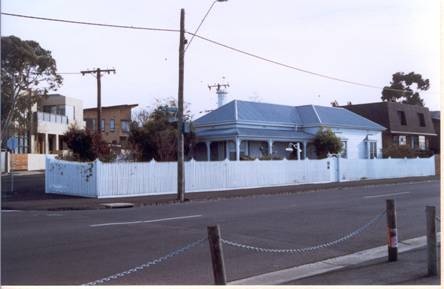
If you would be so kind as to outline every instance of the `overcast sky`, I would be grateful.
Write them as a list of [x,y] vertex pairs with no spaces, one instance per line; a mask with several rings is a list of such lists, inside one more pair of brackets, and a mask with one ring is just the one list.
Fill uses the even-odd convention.
[[[230,0],[215,5],[199,31],[200,35],[251,53],[303,69],[343,79],[382,87],[389,84],[392,74],[399,71],[420,73],[431,82],[430,91],[421,95],[431,110],[439,110],[440,50],[440,0],[434,0],[349,0],[280,0],[272,1]],[[117,74],[102,77],[102,106],[136,103],[142,107],[153,105],[156,98],[177,97],[178,77],[178,33],[129,30],[30,20],[1,15],[1,32],[3,36],[14,35],[26,40],[34,40],[50,51],[57,62],[59,72],[74,72],[95,68],[116,68]],[[222,81],[223,76],[230,85],[228,98],[292,105],[315,104],[329,106],[331,101],[336,100],[343,106],[350,100],[353,104],[380,101],[381,90],[333,81],[261,61],[195,38],[185,55],[185,99],[196,119],[202,111],[216,108],[217,98],[214,91],[209,91],[207,85]],[[180,7],[185,9],[186,31],[194,32],[213,0],[165,0],[161,1],[135,0],[2,0],[2,12],[22,14],[45,17],[123,25],[179,29]],[[96,106],[96,79],[91,75],[64,75],[64,84],[57,92],[83,100],[84,107]]]

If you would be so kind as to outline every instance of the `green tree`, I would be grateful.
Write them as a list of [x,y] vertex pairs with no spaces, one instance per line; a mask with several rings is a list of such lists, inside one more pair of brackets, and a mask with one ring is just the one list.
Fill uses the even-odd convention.
[[39,100],[46,96],[49,90],[56,90],[62,83],[63,79],[57,72],[56,62],[52,56],[50,51],[43,49],[37,42],[29,40],[22,40],[15,36],[9,36],[5,37],[1,37],[1,89],[1,122],[2,144],[6,141],[9,136],[11,127],[30,133],[32,116],[31,109]]
[[[419,91],[425,91],[429,89],[430,85],[429,79],[424,80],[421,74],[417,74],[413,72],[406,74],[402,72],[398,72],[392,75],[392,80],[389,86],[385,86],[382,91],[381,99],[384,101],[397,102],[401,102],[407,104],[424,106],[424,100],[420,98]],[[416,83],[416,90],[413,90],[412,85]]]
[[63,136],[64,141],[72,153],[70,160],[79,161],[93,161],[98,158],[102,161],[106,162],[114,160],[115,156],[112,152],[110,148],[102,138],[100,134],[96,132],[92,132],[87,129],[81,129],[74,125],[71,125]]
[[323,158],[327,157],[328,153],[335,154],[340,153],[342,150],[342,143],[341,141],[330,128],[326,129],[325,128],[321,128],[317,133],[314,139],[314,143],[317,152],[318,158]]
[[[129,141],[135,152],[135,159],[142,161],[149,161],[153,159],[160,161],[173,161],[177,160],[177,120],[175,116],[177,110],[177,106],[175,100],[169,100],[165,101],[157,101],[155,108],[151,111],[145,110],[139,111],[135,117],[136,121],[131,124],[130,131]],[[194,135],[191,131],[185,134],[185,155],[190,155],[194,143]],[[188,110],[184,112],[184,121],[189,121],[192,119]]]

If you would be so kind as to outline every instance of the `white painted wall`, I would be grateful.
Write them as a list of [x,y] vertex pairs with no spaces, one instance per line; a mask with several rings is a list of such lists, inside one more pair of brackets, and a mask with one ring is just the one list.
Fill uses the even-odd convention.
[[8,167],[7,162],[6,164],[7,160],[7,155],[8,153],[4,151],[1,151],[1,156],[0,160],[1,164],[1,172],[3,173],[7,171]]
[[46,156],[55,157],[56,155],[35,154],[34,154],[27,154],[28,162],[28,171],[43,170],[45,170],[45,166],[46,166],[45,162],[46,160]]
[[373,159],[369,160],[361,159],[357,160],[345,159],[340,158],[340,181],[347,181],[365,179],[373,179],[392,178],[412,176],[429,176],[435,174],[435,157],[433,156],[429,158],[399,159]]
[[[378,157],[382,157],[382,151],[381,153],[382,145],[382,134],[380,131],[360,130],[352,129],[338,128],[332,127],[332,131],[342,140],[347,141],[347,148],[348,150],[347,155],[347,159],[366,159],[367,157],[365,138],[368,136],[369,140],[375,140],[377,144]],[[314,134],[318,133],[319,128],[317,127],[310,128],[304,129],[305,132]]]
[[37,127],[37,132],[40,133],[50,134],[63,135],[68,129],[68,124],[50,122],[48,121],[38,120]]
[[[186,192],[210,191],[272,186],[330,182],[350,180],[403,177],[414,176],[426,176],[435,174],[435,166],[434,157],[427,159],[382,159],[364,160],[340,159],[332,158],[320,160],[236,161],[218,161],[208,162],[190,161],[185,163]],[[47,158],[45,175],[46,193],[56,193],[89,197],[108,198],[134,196],[170,194],[177,192],[177,166],[176,162],[122,163],[102,163],[98,161],[91,163],[76,163]],[[339,164],[339,174],[337,169]]]

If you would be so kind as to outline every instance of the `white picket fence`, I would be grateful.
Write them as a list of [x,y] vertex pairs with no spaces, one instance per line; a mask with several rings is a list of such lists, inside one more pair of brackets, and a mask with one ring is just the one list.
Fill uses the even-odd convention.
[[45,182],[45,192],[87,197],[99,197],[97,186],[97,163],[92,162],[88,163],[71,162],[58,160],[53,157],[46,157]]
[[[387,178],[415,176],[427,176],[435,174],[435,165],[434,158],[416,159],[388,159],[356,160],[338,159],[333,157],[321,160],[236,161],[202,162],[192,160],[185,163],[185,178],[186,192],[211,191],[273,186],[315,183],[323,183],[350,180]],[[88,197],[103,198],[169,194],[176,193],[177,189],[177,164],[173,162],[121,163],[104,163],[97,161],[89,163],[67,162],[48,157],[46,161],[45,181],[46,193],[54,193]]]

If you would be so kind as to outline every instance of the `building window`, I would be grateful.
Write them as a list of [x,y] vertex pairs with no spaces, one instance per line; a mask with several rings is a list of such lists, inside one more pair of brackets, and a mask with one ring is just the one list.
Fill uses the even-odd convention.
[[111,132],[114,132],[115,128],[115,121],[114,119],[110,119],[109,127]]
[[399,145],[405,145],[407,144],[407,140],[405,135],[400,135],[399,138]]
[[121,123],[121,131],[124,132],[129,132],[129,122],[126,120],[122,120],[120,121]]
[[369,157],[370,159],[374,159],[377,158],[377,143],[373,141],[371,142],[369,142]]
[[92,130],[96,130],[97,129],[96,124],[96,119],[92,119]]
[[425,136],[418,136],[419,149],[422,150],[426,150],[426,140]]
[[101,131],[105,131],[105,121],[106,120],[102,119],[100,125]]
[[425,120],[424,115],[425,114],[421,113],[416,114],[418,115],[419,123],[421,127],[425,127]]
[[343,158],[347,158],[347,141],[342,141],[341,144],[342,142],[342,146],[341,157]]
[[56,115],[61,115],[65,116],[70,120],[75,120],[75,107],[70,105],[45,105],[47,106],[43,106],[43,112],[44,112]]
[[411,148],[414,149],[418,148],[419,146],[419,137],[417,136],[412,135],[411,138]]
[[397,111],[398,115],[401,125],[407,125],[407,123],[405,113],[404,111]]

